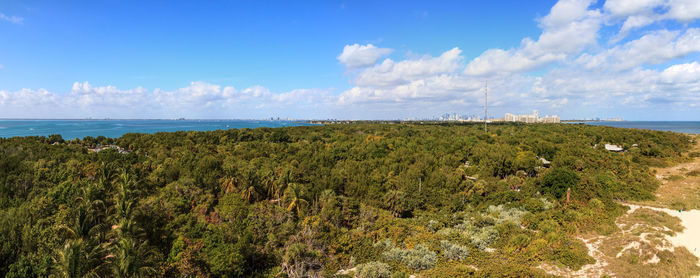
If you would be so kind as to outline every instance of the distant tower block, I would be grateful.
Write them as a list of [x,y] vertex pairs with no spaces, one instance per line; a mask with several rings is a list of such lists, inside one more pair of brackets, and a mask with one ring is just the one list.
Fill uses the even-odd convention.
[[485,81],[485,94],[484,113],[484,129],[486,133],[488,132],[487,129],[487,122],[488,118],[487,113],[488,93],[488,81]]

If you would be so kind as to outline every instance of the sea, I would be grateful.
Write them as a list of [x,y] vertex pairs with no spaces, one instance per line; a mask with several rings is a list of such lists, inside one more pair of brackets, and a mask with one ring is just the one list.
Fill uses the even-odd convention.
[[[65,139],[83,138],[87,136],[97,137],[101,136],[117,138],[127,133],[147,133],[185,131],[208,131],[212,130],[269,127],[306,126],[312,124],[301,121],[263,120],[6,120],[0,119],[0,138],[23,136],[46,136],[54,134],[59,134]],[[600,125],[625,128],[645,129],[700,134],[700,121],[603,121],[599,122],[584,122],[589,125]]]
[[65,139],[83,138],[89,136],[96,137],[101,136],[117,138],[127,133],[149,133],[183,131],[204,131],[245,128],[303,126],[312,124],[300,121],[266,120],[4,120],[0,119],[0,138],[23,136],[46,136],[54,134],[59,134]]
[[669,131],[681,133],[700,134],[700,121],[602,121],[598,122],[584,122],[588,125],[598,125],[616,127],[622,128],[645,129],[652,130]]

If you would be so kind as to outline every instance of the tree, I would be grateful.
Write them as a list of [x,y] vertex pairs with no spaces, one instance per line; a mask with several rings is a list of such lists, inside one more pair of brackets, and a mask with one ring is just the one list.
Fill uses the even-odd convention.
[[295,183],[290,183],[284,191],[283,196],[283,201],[286,206],[288,211],[294,211],[300,220],[303,216],[305,211],[309,206],[309,202],[304,199],[305,191],[304,187],[300,185]]
[[390,190],[384,195],[382,199],[384,203],[386,208],[391,212],[394,217],[404,217],[413,210],[409,205],[409,201],[407,195],[403,191],[395,190]]
[[100,245],[92,247],[85,241],[81,239],[69,240],[62,249],[58,251],[54,261],[53,274],[59,277],[73,278],[80,277],[103,277],[107,260],[105,260],[105,249]]
[[159,254],[149,246],[147,241],[141,241],[128,237],[124,237],[118,241],[118,243],[112,249],[114,260],[112,264],[114,277],[146,277],[150,276],[156,272],[155,263],[159,258]]
[[568,188],[574,187],[578,184],[580,179],[578,175],[574,172],[566,168],[555,168],[550,172],[545,175],[542,179],[542,192],[545,194],[549,194],[553,196],[558,199],[560,199],[564,197]]

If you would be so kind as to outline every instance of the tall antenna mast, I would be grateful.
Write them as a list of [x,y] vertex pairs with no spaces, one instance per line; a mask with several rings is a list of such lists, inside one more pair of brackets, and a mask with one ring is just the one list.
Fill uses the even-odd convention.
[[488,94],[488,81],[485,81],[485,94],[484,113],[484,129],[486,133],[488,132],[487,129],[487,118],[488,120],[487,113]]

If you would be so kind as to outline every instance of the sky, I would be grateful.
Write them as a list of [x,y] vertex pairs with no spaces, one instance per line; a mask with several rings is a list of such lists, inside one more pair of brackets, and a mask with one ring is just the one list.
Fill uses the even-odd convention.
[[503,117],[504,113],[528,113],[537,109],[540,115],[558,115],[563,119],[622,117],[628,120],[700,120],[700,0],[420,1],[18,1],[4,0],[0,2],[0,118],[148,118],[255,119],[272,117],[314,119],[383,119],[430,118],[449,113],[483,116],[485,82],[488,82],[489,117]]

